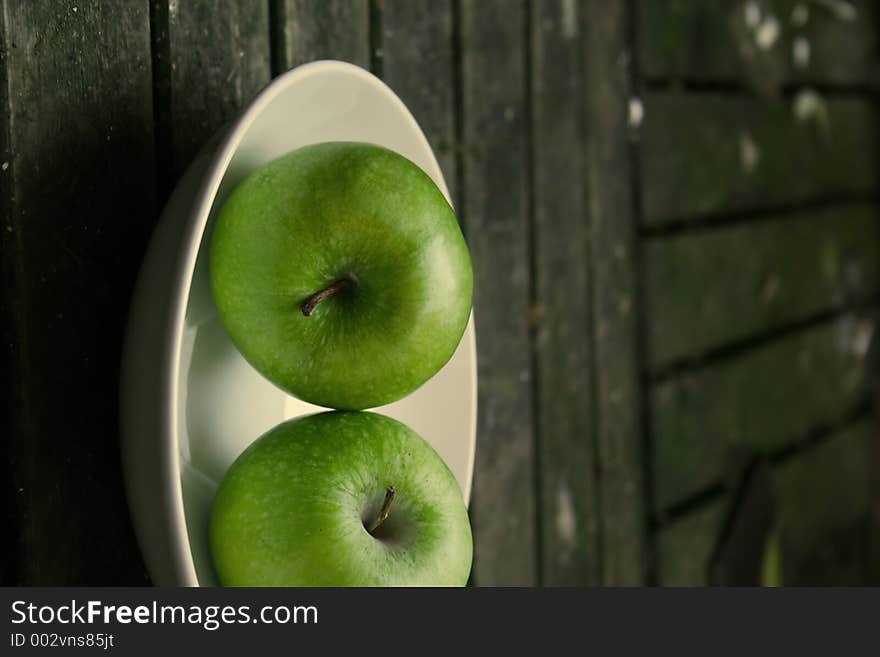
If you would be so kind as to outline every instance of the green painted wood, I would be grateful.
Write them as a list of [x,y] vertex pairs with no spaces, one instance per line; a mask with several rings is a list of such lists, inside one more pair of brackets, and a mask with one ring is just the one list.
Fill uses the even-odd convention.
[[[782,584],[787,585],[852,585],[866,583],[865,525],[869,501],[868,458],[877,436],[873,418],[864,417],[835,432],[818,444],[808,445],[787,458],[785,462],[772,470],[772,489],[776,530],[780,541]],[[658,584],[666,586],[701,586],[713,583],[708,574],[726,523],[732,500],[729,492],[679,517],[657,530]]]
[[606,584],[642,584],[645,579],[645,519],[641,409],[642,401],[638,347],[638,325],[636,212],[634,208],[627,110],[631,93],[628,28],[629,18],[626,3],[609,3],[599,0],[583,2],[585,98],[587,188],[592,244],[592,300],[596,427],[601,493],[602,582]]
[[533,3],[530,19],[531,42],[532,176],[534,187],[533,211],[534,297],[532,324],[535,353],[535,376],[539,485],[540,582],[545,585],[594,585],[599,582],[598,503],[595,476],[595,446],[590,328],[589,227],[583,183],[586,174],[582,117],[584,92],[582,76],[579,5],[571,1],[541,0]]
[[706,352],[829,311],[862,302],[876,295],[880,282],[880,211],[867,204],[855,207],[806,211],[782,218],[768,217],[765,221],[649,239],[644,244],[646,318],[649,366],[654,372],[682,359],[693,359]]
[[866,526],[869,504],[868,464],[871,451],[877,435],[873,419],[868,417],[841,431],[824,442],[797,455],[778,468],[775,474],[782,562],[782,580],[785,585],[856,585],[866,582]]
[[369,28],[369,0],[270,0],[275,24],[274,60],[279,72],[307,62],[323,59],[335,59],[350,62],[368,69],[370,63]]
[[384,0],[381,5],[382,78],[400,97],[415,117],[426,136],[438,160],[453,201],[457,207],[457,167],[455,110],[456,104],[456,74],[453,44],[453,0]]
[[868,520],[868,560],[867,571],[868,569],[866,584],[873,586],[880,586],[880,512],[878,512],[877,493],[872,496],[872,505]]
[[869,516],[868,535],[868,574],[866,584],[872,586],[880,586],[880,520],[875,509],[871,516]]
[[856,97],[843,97],[764,101],[748,97],[722,94],[650,93],[644,99],[644,118],[640,134],[640,164],[645,224],[652,226],[708,214],[739,212],[817,200],[869,196],[877,192],[880,175],[880,153],[872,146],[880,140],[876,112],[869,100]]
[[118,376],[124,324],[136,272],[156,213],[148,3],[53,3],[6,0],[2,6],[6,101],[0,120],[7,142],[0,170],[0,191],[9,214],[4,215],[4,285],[14,320],[9,336],[14,397],[7,440],[19,521],[5,532],[18,554],[16,584],[136,584],[148,581],[132,533],[123,491],[117,420]]
[[880,586],[880,436],[880,429],[876,420],[880,391],[875,382],[874,391],[874,401],[873,405],[875,421],[869,456],[871,466],[869,470],[870,496],[868,519],[868,574],[867,583],[874,586]]
[[[722,81],[745,82],[763,90],[772,91],[784,84],[876,85],[879,81],[880,61],[878,57],[877,8],[873,0],[848,0],[845,4],[856,10],[851,18],[841,19],[831,7],[832,3],[812,3],[801,0],[773,0],[761,2],[694,2],[690,0],[649,0],[637,3],[638,57],[641,74],[649,80],[679,80],[714,83]],[[760,9],[757,24],[749,17],[748,4]],[[777,27],[775,39],[773,25]]]
[[154,75],[157,92],[159,143],[167,152],[158,154],[169,166],[161,173],[165,187],[177,179],[205,143],[243,107],[270,80],[269,31],[268,3],[249,0],[192,0],[185,2],[153,0]]
[[656,554],[657,583],[661,586],[705,586],[709,584],[710,567],[712,558],[722,532],[730,504],[729,495],[714,500],[679,518],[658,530],[655,538]]
[[0,543],[0,585],[9,586],[17,584],[20,576],[19,557],[22,551],[19,519],[22,514],[15,470],[16,449],[12,437],[16,428],[15,414],[20,406],[18,399],[20,394],[15,375],[17,358],[16,352],[17,330],[16,316],[18,312],[15,287],[18,280],[16,269],[19,260],[14,236],[13,205],[11,195],[6,191],[15,171],[9,167],[12,155],[9,116],[8,76],[8,50],[12,48],[7,37],[5,12],[0,10],[0,275],[3,283],[0,287],[0,373],[0,394],[5,402],[0,418],[0,442],[4,457],[0,466],[0,477],[4,481],[0,490],[0,518],[13,537]]
[[473,498],[469,509],[474,527],[475,553],[472,581],[478,585],[531,585],[537,583],[534,442],[529,330],[528,325],[530,295],[529,246],[529,185],[526,111],[525,2],[464,0],[460,6],[461,77],[463,158],[461,165],[463,219],[474,266],[479,378],[478,389],[478,426]]
[[833,425],[846,417],[863,404],[867,397],[866,354],[875,328],[874,317],[866,315],[847,314],[836,319],[760,345],[735,355],[680,374],[653,387],[651,393],[655,511],[661,512],[709,487],[734,476],[745,459],[755,452],[771,452],[799,440],[817,427]]

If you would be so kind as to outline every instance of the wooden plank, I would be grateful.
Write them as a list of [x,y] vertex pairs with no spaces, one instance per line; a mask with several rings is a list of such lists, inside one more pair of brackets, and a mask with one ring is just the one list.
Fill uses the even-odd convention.
[[645,582],[645,521],[643,480],[640,364],[638,354],[636,210],[633,204],[630,149],[627,110],[631,94],[630,84],[627,4],[590,0],[582,4],[584,19],[585,114],[587,138],[586,156],[593,276],[592,314],[595,319],[593,341],[596,396],[596,428],[601,486],[602,550],[603,583],[625,585]]
[[869,494],[870,502],[868,524],[868,584],[874,586],[880,586],[880,423],[877,411],[880,403],[880,388],[875,374],[875,378],[873,382],[873,397],[874,425],[869,456],[870,463],[869,474],[869,481],[870,485]]
[[659,586],[704,586],[710,584],[709,575],[711,561],[721,535],[730,503],[729,496],[722,496],[677,519],[659,530],[655,539],[656,545],[657,579]]
[[9,205],[2,259],[11,262],[5,287],[11,293],[15,322],[12,334],[14,400],[9,445],[20,514],[17,525],[6,534],[17,543],[20,585],[145,584],[146,578],[129,521],[119,464],[117,414],[118,377],[123,329],[134,279],[155,216],[149,13],[147,3],[41,3],[11,0],[4,3],[5,27],[3,35],[9,106],[2,119],[9,137],[8,168],[3,171],[2,193]]
[[247,0],[191,0],[183,3],[170,0],[153,0],[154,50],[154,71],[156,80],[160,138],[159,142],[168,152],[158,154],[169,166],[159,174],[166,176],[162,183],[165,188],[179,177],[204,144],[250,100],[270,80],[269,31],[268,5]]
[[868,535],[868,575],[866,584],[872,586],[880,586],[880,520],[878,520],[876,509],[869,518]]
[[742,462],[756,452],[771,452],[798,440],[817,427],[833,425],[843,419],[864,403],[866,396],[866,356],[875,327],[873,316],[848,314],[835,320],[753,348],[743,353],[676,376],[652,388],[651,395],[655,511],[662,511],[735,474]]
[[312,61],[323,59],[333,59],[345,61],[367,68],[370,62],[369,31],[369,0],[271,0],[273,4],[273,16],[275,21],[276,41],[273,45],[278,72]]
[[650,80],[681,80],[701,83],[744,82],[763,90],[772,91],[784,84],[877,85],[880,62],[878,58],[877,9],[873,0],[850,0],[836,5],[847,5],[856,11],[838,15],[831,4],[809,3],[802,0],[780,0],[728,3],[649,0],[636,3],[638,26],[638,58],[641,75]]
[[384,0],[381,13],[382,75],[384,80],[400,97],[418,121],[436,155],[452,198],[457,207],[457,167],[455,111],[456,74],[453,47],[453,5],[451,0]]
[[463,217],[474,266],[479,378],[478,391],[479,416],[473,498],[470,509],[474,528],[475,550],[473,582],[478,585],[531,585],[536,583],[534,444],[528,316],[530,291],[529,252],[529,188],[525,86],[525,2],[464,0],[461,4],[460,23],[462,94],[462,203]]
[[849,208],[806,211],[794,215],[763,221],[646,240],[644,249],[648,355],[649,366],[654,371],[748,337],[874,297],[880,284],[880,211],[868,204]]
[[880,139],[876,112],[870,101],[855,97],[824,98],[815,94],[788,101],[763,101],[743,96],[720,94],[651,93],[644,98],[645,115],[641,130],[640,162],[645,224],[652,226],[708,214],[748,211],[821,199],[870,196],[877,192],[880,175],[880,156],[875,148],[865,147]]
[[18,261],[14,229],[12,197],[7,191],[13,180],[11,141],[9,120],[10,112],[7,68],[9,43],[7,36],[5,12],[0,10],[0,224],[0,275],[3,283],[0,287],[0,370],[0,393],[7,402],[6,412],[0,413],[0,440],[4,457],[0,471],[3,484],[0,493],[0,519],[8,529],[7,538],[0,545],[0,585],[13,586],[19,583],[19,556],[25,548],[21,541],[20,520],[23,511],[19,507],[18,483],[15,462],[17,457],[13,438],[16,426],[12,410],[21,407],[15,373],[17,360],[16,347],[18,326],[16,318],[19,314],[16,302],[18,295],[15,288],[19,279],[17,272]]
[[543,585],[596,585],[599,581],[598,524],[595,473],[595,440],[593,422],[592,356],[590,346],[589,229],[582,183],[586,174],[583,152],[584,136],[582,128],[583,98],[579,6],[571,0],[541,0],[533,4],[530,18],[531,40],[532,177],[534,188],[534,304],[532,313],[534,330],[539,484],[540,580]]
[[782,567],[782,580],[785,585],[857,585],[866,582],[866,526],[869,504],[868,462],[872,444],[876,437],[873,418],[868,417],[840,432],[821,444],[798,454],[776,470],[775,481],[778,504]]
[[[811,445],[789,457],[784,464],[773,469],[772,480],[776,522],[780,537],[782,583],[786,585],[852,585],[865,583],[865,524],[869,498],[867,458],[874,438],[874,419],[865,417],[837,432],[817,445]],[[667,586],[699,586],[713,583],[707,578],[731,502],[730,494],[726,494],[679,517],[659,530],[657,536],[658,583]],[[727,582],[735,585],[749,582]]]

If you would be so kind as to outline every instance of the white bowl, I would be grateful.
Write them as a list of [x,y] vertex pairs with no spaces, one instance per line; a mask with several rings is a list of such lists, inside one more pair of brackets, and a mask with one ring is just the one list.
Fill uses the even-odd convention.
[[[396,151],[420,166],[450,199],[439,166],[423,133],[400,99],[378,79],[356,66],[332,60],[303,65],[277,78],[268,85],[232,125],[216,137],[190,166],[167,204],[151,242],[134,294],[125,343],[121,384],[122,453],[128,499],[140,548],[156,585],[216,585],[206,535],[212,495],[227,468],[240,452],[261,434],[287,418],[323,410],[287,395],[256,372],[238,353],[219,324],[210,295],[205,255],[213,217],[235,185],[255,168],[295,148],[317,142],[345,140],[371,142]],[[453,358],[435,377],[406,398],[376,410],[406,423],[432,444],[454,473],[467,501],[470,491],[475,442],[476,404],[476,357],[473,317]]]

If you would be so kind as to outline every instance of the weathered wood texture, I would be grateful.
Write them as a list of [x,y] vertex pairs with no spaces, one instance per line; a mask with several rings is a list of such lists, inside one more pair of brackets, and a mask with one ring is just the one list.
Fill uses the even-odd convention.
[[880,138],[875,107],[869,100],[856,97],[824,98],[816,94],[796,97],[792,100],[762,101],[751,97],[725,94],[651,93],[644,98],[645,115],[641,131],[640,163],[645,224],[654,226],[702,215],[746,211],[826,199],[874,197],[880,180]]
[[456,107],[457,77],[454,47],[454,17],[452,0],[384,0],[381,5],[381,44],[382,78],[400,97],[419,123],[436,155],[455,206],[459,206],[457,191],[458,175],[456,145]]
[[880,515],[877,511],[877,494],[873,493],[871,498],[872,502],[871,512],[868,522],[868,575],[865,583],[870,586],[880,586]]
[[[784,585],[850,585],[867,583],[870,559],[866,537],[870,497],[868,458],[876,442],[876,426],[872,417],[864,416],[813,444],[808,444],[786,458],[772,469],[771,490],[775,532],[779,534],[781,550],[781,578]],[[713,583],[708,577],[716,551],[725,537],[728,514],[734,501],[733,493],[729,492],[666,524],[658,531],[657,544],[658,581],[661,585],[694,586]],[[740,550],[765,550],[767,541],[755,535],[756,545],[739,545]],[[764,509],[756,508],[757,513],[765,513]]]
[[869,450],[869,506],[868,529],[868,573],[867,584],[874,586],[880,586],[880,438],[880,422],[877,417],[880,412],[880,385],[878,385],[876,356],[875,354],[873,371],[874,375],[873,386],[873,408],[874,420],[873,427],[874,439]]
[[648,239],[644,244],[646,317],[649,367],[655,371],[678,361],[697,358],[707,352],[824,313],[875,298],[880,284],[880,211],[872,204],[816,210],[717,229],[696,231],[670,237]]
[[819,3],[800,0],[755,0],[727,2],[680,0],[646,0],[636,2],[639,40],[638,57],[642,74],[650,80],[681,80],[701,83],[744,82],[764,91],[770,91],[783,84],[802,83],[876,86],[880,78],[876,3],[871,0]]
[[877,434],[873,419],[866,418],[831,437],[826,441],[801,453],[778,468],[776,474],[776,488],[781,546],[783,583],[787,585],[853,585],[867,582],[867,526],[869,506],[869,459]]
[[586,176],[583,124],[583,95],[579,5],[570,1],[540,0],[533,3],[530,17],[532,142],[534,297],[531,312],[534,345],[537,436],[540,580],[543,585],[591,585],[600,582],[598,539],[598,499],[594,474],[596,468],[592,378],[589,228],[583,182]]
[[368,69],[370,61],[369,32],[369,0],[270,0],[273,23],[275,74],[303,63],[321,59],[334,59],[346,61]]
[[[0,115],[0,190],[0,216],[2,223],[0,231],[0,273],[3,283],[0,287],[0,341],[0,369],[4,374],[0,378],[0,394],[4,401],[0,418],[0,432],[3,458],[0,475],[4,482],[0,490],[0,521],[14,532],[20,529],[20,508],[15,481],[15,462],[17,447],[15,443],[17,401],[21,393],[16,391],[16,339],[17,331],[14,306],[16,273],[15,241],[13,237],[12,196],[4,190],[10,183],[12,174],[9,163],[11,156],[11,128],[9,124],[8,67],[8,51],[11,47],[7,35],[5,11],[0,11]],[[0,545],[0,585],[14,585],[19,581],[21,569],[19,563],[22,545],[18,539],[3,541]]]
[[4,532],[18,554],[17,584],[143,584],[146,579],[128,518],[119,463],[117,423],[117,386],[123,328],[136,272],[155,216],[154,165],[149,16],[147,3],[43,3],[8,0],[2,6],[4,63],[8,71],[6,102],[0,120],[9,139],[0,173],[0,190],[9,211],[3,218],[4,290],[11,308],[12,368],[3,375],[13,377],[8,440],[19,521]]
[[730,496],[724,496],[706,503],[694,511],[675,520],[658,531],[656,539],[656,557],[657,583],[661,586],[704,586],[709,584],[709,573],[711,560],[722,532],[730,503]]
[[[864,91],[878,83],[876,6],[872,2],[806,3],[784,0],[721,3],[635,2],[639,75],[653,91],[643,94],[644,118],[638,129],[638,165],[642,206],[646,365],[649,375],[660,380],[650,391],[652,510],[662,521],[671,509],[677,516],[656,534],[658,581],[702,584],[708,563],[676,563],[675,551],[717,544],[718,506],[733,495],[732,484],[755,455],[794,449],[790,469],[805,480],[815,476],[817,485],[837,467],[856,482],[865,481],[854,460],[835,466],[836,451],[791,448],[863,411],[869,398],[868,353],[874,332],[874,311],[855,311],[877,301],[879,240],[876,202],[880,149],[876,105]],[[844,529],[837,544],[826,535],[816,553],[798,553],[783,534],[783,565],[794,582],[864,579],[866,522],[861,522],[861,538]],[[786,475],[779,515],[784,527],[810,517],[810,504],[790,493],[795,475]],[[727,491],[714,502],[692,504],[721,484]],[[845,518],[856,495],[830,503]],[[844,555],[846,541],[859,545]]]
[[525,2],[466,1],[460,4],[460,33],[462,89],[462,216],[474,264],[479,378],[478,390],[479,418],[473,497],[470,509],[474,526],[475,552],[473,580],[476,585],[530,585],[536,583],[535,455],[532,404],[532,380],[528,318],[530,297],[529,196],[528,148],[526,113]]
[[834,425],[864,406],[868,397],[866,355],[875,327],[873,315],[847,314],[837,319],[758,346],[702,368],[685,372],[654,387],[651,393],[655,511],[662,511],[736,474],[742,463],[754,453],[769,453],[796,442],[818,427]]
[[250,100],[270,80],[269,20],[267,3],[250,0],[192,0],[185,2],[154,0],[152,5],[153,31],[153,64],[158,124],[159,162],[159,172],[163,198],[202,146]]
[[474,261],[480,373],[478,447],[471,515],[475,538],[474,584],[641,584],[654,574],[661,584],[705,584],[742,468],[759,453],[772,459],[785,583],[850,583],[880,577],[880,511],[871,530],[867,462],[878,435],[867,420],[868,362],[877,297],[880,142],[874,96],[879,74],[875,3],[804,3],[782,0],[731,3],[585,0],[222,0],[67,3],[0,0],[0,259],[5,451],[3,518],[11,534],[0,553],[0,582],[14,584],[122,584],[147,582],[129,524],[118,463],[116,401],[121,338],[135,273],[158,210],[184,168],[212,135],[275,74],[319,57],[347,60],[380,73],[416,115],[438,156],[468,238]]
[[593,293],[593,358],[596,393],[596,437],[598,444],[600,494],[602,581],[607,584],[639,584],[645,580],[645,539],[646,529],[643,478],[643,445],[638,327],[636,212],[633,195],[627,111],[631,90],[627,3],[608,3],[602,0],[590,0],[581,4],[584,14],[585,118],[587,129],[586,161],[589,217],[591,221]]

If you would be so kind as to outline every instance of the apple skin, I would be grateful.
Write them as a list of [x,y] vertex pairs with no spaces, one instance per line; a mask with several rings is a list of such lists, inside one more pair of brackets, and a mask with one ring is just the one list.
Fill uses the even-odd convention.
[[[356,410],[379,406],[401,399],[433,376],[451,358],[466,328],[472,299],[472,271],[468,250],[453,211],[433,181],[411,161],[385,148],[354,142],[326,142],[298,149],[261,167],[235,189],[219,213],[210,245],[210,267],[213,296],[222,325],[243,356],[271,382],[300,399],[328,408]],[[339,280],[349,281],[350,288],[322,300],[307,318],[300,306],[311,296]]]
[[[214,499],[210,521],[210,542],[216,573],[224,586],[465,586],[472,563],[472,535],[460,487],[442,459],[425,440],[400,422],[375,413],[335,411],[290,420],[268,431],[238,457],[226,474]],[[388,485],[397,489],[386,520],[371,535],[365,527],[380,511]]]

